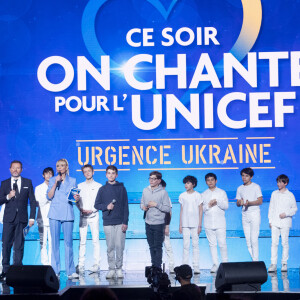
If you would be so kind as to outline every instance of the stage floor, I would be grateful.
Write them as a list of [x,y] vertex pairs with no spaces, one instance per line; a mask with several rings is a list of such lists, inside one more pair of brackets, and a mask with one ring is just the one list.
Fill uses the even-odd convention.
[[[107,280],[105,277],[107,272],[105,269],[99,273],[91,273],[88,271],[78,279],[68,280],[65,272],[61,272],[60,280],[60,292],[71,286],[111,286],[144,287],[148,287],[149,285],[143,271],[130,271],[124,272],[124,279],[115,279]],[[300,293],[300,283],[299,268],[290,268],[287,273],[281,273],[279,270],[277,273],[268,275],[268,281],[262,285],[262,292],[287,292]],[[211,292],[214,288],[215,277],[206,269],[202,269],[201,274],[193,276],[192,281],[199,286],[206,286]],[[1,283],[0,286],[1,290],[1,294],[13,294],[13,289]],[[175,274],[169,274],[169,278],[171,282],[171,287],[179,286],[179,282],[175,282]]]

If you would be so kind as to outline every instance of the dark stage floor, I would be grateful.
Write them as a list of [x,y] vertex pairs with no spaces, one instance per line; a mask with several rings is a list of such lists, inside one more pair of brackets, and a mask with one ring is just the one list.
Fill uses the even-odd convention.
[[[105,278],[107,271],[105,270],[98,273],[94,273],[92,274],[88,271],[85,272],[84,276],[80,276],[80,279],[68,280],[65,272],[61,272],[60,281],[60,295],[69,287],[76,286],[78,287],[83,286],[107,286],[114,287],[118,286],[135,287],[149,287],[143,271],[130,271],[124,272],[124,279],[114,279],[108,280]],[[268,281],[261,286],[262,292],[284,292],[299,293],[299,299],[300,297],[300,282],[299,271],[298,267],[293,269],[289,269],[287,273],[281,273],[279,270],[276,274],[268,275]],[[193,282],[202,287],[207,287],[207,291],[213,291],[214,287],[214,281],[215,279],[208,270],[201,270],[201,274],[193,276]],[[13,294],[13,289],[8,287],[4,284],[0,284],[1,294]],[[179,282],[175,282],[175,277],[174,273],[169,275],[172,287],[179,286]]]

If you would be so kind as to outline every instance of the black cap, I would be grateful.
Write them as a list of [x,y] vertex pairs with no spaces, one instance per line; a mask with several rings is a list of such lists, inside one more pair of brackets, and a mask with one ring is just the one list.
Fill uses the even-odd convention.
[[189,265],[185,264],[174,268],[175,273],[177,277],[180,277],[185,280],[191,279],[193,275],[192,270],[192,269]]

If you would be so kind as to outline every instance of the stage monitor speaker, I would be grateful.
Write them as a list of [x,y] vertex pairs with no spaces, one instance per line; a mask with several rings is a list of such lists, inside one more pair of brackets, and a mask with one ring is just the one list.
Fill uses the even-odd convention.
[[245,262],[225,263],[221,263],[217,272],[215,283],[215,285],[217,292],[230,291],[261,291],[261,284],[267,281],[268,276],[266,267],[263,261],[257,262]]
[[24,265],[16,266],[12,265],[8,270],[6,276],[6,284],[14,288],[14,293],[56,293],[59,288],[59,282],[52,267],[51,266],[37,265]]

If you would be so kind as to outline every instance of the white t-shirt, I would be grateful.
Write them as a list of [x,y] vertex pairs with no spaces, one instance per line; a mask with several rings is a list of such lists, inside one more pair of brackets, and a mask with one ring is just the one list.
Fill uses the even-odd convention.
[[42,184],[38,185],[35,189],[35,196],[36,200],[39,204],[39,205],[44,227],[45,226],[49,226],[49,221],[48,214],[50,207],[51,203],[52,202],[47,199],[47,192],[48,186],[44,181]]
[[99,183],[93,180],[92,182],[88,183],[86,181],[79,184],[78,183],[78,187],[80,190],[80,199],[77,204],[79,207],[85,210],[91,210],[94,212],[93,213],[84,217],[94,217],[98,211],[94,208],[96,198],[98,191],[102,185]]
[[196,191],[194,191],[194,192],[190,194],[186,192],[183,192],[179,197],[179,202],[182,206],[182,227],[198,227],[199,225],[199,207],[202,203],[203,201],[200,193]]
[[[211,229],[226,228],[225,211],[228,207],[228,200],[227,195],[225,191],[221,189],[216,187],[213,191],[209,189],[208,189],[201,194],[203,201],[204,223],[204,227],[207,229]],[[218,200],[217,201],[217,205],[210,207],[208,206],[209,202],[214,199]]]
[[[248,200],[250,202],[256,201],[259,197],[262,197],[262,194],[260,186],[257,184],[252,182],[250,185],[242,185],[238,187],[236,197],[237,200],[243,199],[245,203]],[[259,205],[255,205],[253,206],[248,206],[246,209],[244,205],[241,212],[245,213],[260,212],[260,208]]]
[[[280,227],[278,228],[289,227],[289,229],[292,225],[292,216],[296,214],[297,208],[296,201],[294,195],[288,190],[284,191],[283,193],[278,190],[277,190],[272,193],[270,201],[268,217],[269,219],[269,223],[273,226]],[[283,219],[282,219],[278,216],[282,213],[285,213],[287,217]]]

